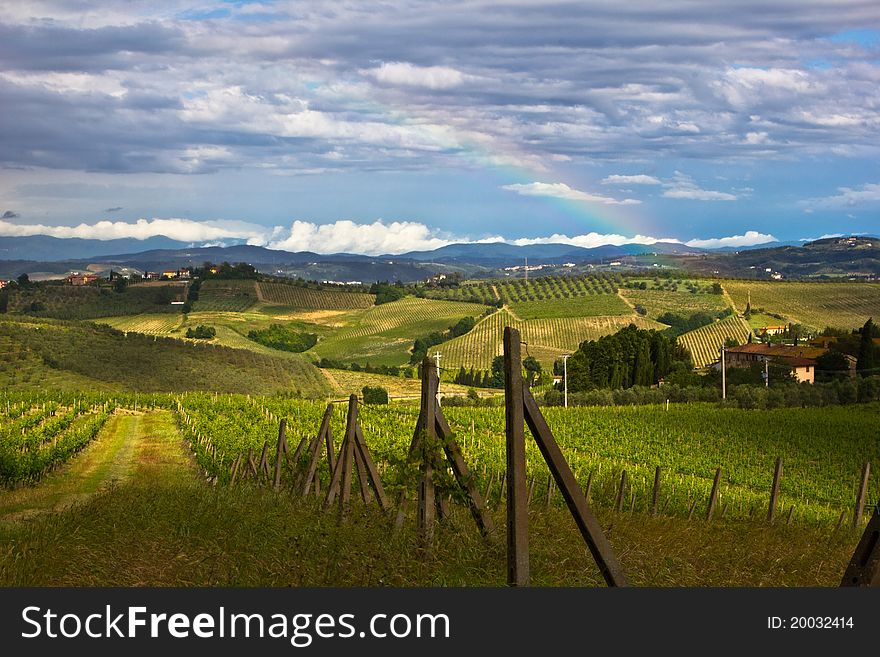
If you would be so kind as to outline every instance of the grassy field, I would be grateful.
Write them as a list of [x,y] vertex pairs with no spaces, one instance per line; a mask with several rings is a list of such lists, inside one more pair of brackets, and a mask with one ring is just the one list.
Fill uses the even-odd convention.
[[654,319],[663,314],[669,312],[680,315],[691,315],[698,312],[717,313],[729,306],[723,295],[718,295],[705,292],[705,288],[699,288],[704,291],[692,293],[682,286],[676,291],[657,289],[621,289],[620,294],[634,306],[638,304],[646,309],[648,318]]
[[348,310],[372,307],[375,301],[375,295],[331,290],[315,290],[296,285],[276,282],[258,282],[256,290],[259,300],[264,302],[286,306],[297,309],[316,310]]
[[552,365],[552,361],[563,354],[572,352],[585,340],[592,340],[615,332],[631,323],[643,328],[662,328],[666,326],[636,315],[623,315],[599,317],[561,317],[542,319],[518,319],[507,310],[503,309],[481,320],[471,332],[437,346],[436,350],[442,352],[446,366],[456,368],[463,366],[467,368],[488,369],[494,357],[502,353],[503,330],[505,326],[511,326],[519,329],[528,344],[523,353],[534,356],[546,367]]
[[406,298],[333,318],[334,323],[343,325],[332,333],[319,337],[319,343],[306,353],[339,360],[373,364],[400,365],[408,363],[410,355],[409,351],[416,337],[424,336],[434,331],[444,331],[463,317],[470,316],[477,317],[486,310],[482,305],[404,297]]
[[[48,386],[57,377],[68,385],[79,385],[82,390],[121,389],[143,391],[169,391],[202,390],[300,393],[305,396],[323,397],[329,390],[326,380],[307,358],[296,354],[283,357],[248,350],[134,333],[124,334],[103,325],[46,320],[25,322],[0,319],[0,343],[15,345],[17,350],[11,356],[13,364],[20,353],[25,353],[25,359],[35,367],[37,380]],[[7,381],[21,382],[21,375],[15,366],[9,368]]]
[[728,338],[734,339],[740,344],[746,344],[751,330],[749,324],[740,316],[734,315],[686,333],[678,337],[678,341],[690,351],[696,368],[702,368],[718,360],[720,348]]
[[[869,317],[880,318],[880,283],[832,282],[778,282],[731,280],[722,283],[739,311],[743,313],[750,293],[752,308],[783,315],[788,321],[816,329],[821,329],[827,326],[845,329],[860,328]],[[784,323],[775,318],[772,325]]]

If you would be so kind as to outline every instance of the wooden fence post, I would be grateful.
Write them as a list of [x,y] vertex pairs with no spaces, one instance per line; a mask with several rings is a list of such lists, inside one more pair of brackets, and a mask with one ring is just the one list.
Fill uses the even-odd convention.
[[421,401],[422,415],[424,423],[421,444],[421,458],[418,505],[418,531],[423,546],[429,549],[433,542],[434,528],[436,517],[436,505],[433,472],[437,439],[435,414],[436,408],[437,380],[436,365],[427,355],[422,362],[422,370],[423,374],[421,392]]
[[865,530],[857,546],[841,582],[841,586],[880,586],[880,508],[875,508],[875,512],[871,517]]
[[706,520],[711,521],[717,501],[722,470],[719,466],[716,471],[707,511]]
[[277,443],[273,482],[273,486],[275,490],[279,490],[280,486],[282,457],[287,452],[286,431],[286,419],[281,419],[279,427],[279,434]]
[[622,512],[624,500],[625,492],[627,484],[627,473],[625,469],[621,474],[621,478],[617,495],[615,502],[614,510],[618,513]]
[[507,497],[507,553],[508,585],[513,586],[528,586],[530,581],[528,534],[528,505],[526,479],[524,420],[524,403],[521,361],[521,345],[519,331],[510,327],[505,327],[503,336],[504,356],[506,461]]
[[774,522],[781,478],[783,473],[783,462],[781,457],[779,457],[776,462],[774,475],[768,511],[767,521],[772,524]]
[[655,475],[652,496],[651,515],[656,516],[658,511],[661,477],[661,467],[657,466],[655,470]]
[[853,520],[853,529],[857,529],[860,525],[864,509],[870,474],[870,462],[865,462],[863,466],[861,479],[859,489],[857,496]]

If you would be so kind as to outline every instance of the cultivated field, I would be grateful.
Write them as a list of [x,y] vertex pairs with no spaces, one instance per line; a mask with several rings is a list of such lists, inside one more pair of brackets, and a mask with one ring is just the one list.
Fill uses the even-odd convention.
[[571,318],[594,317],[632,314],[632,308],[619,296],[615,294],[596,294],[562,299],[547,299],[540,301],[534,301],[516,302],[509,305],[511,312],[522,319]]
[[345,317],[334,317],[335,322],[344,322],[344,326],[322,337],[316,346],[305,353],[345,361],[368,362],[372,364],[401,365],[409,361],[409,352],[415,338],[427,335],[434,331],[444,331],[465,316],[478,316],[485,311],[485,307],[473,304],[406,297],[400,300],[384,304],[360,311],[353,311]]
[[691,352],[695,368],[702,368],[720,359],[719,349],[728,338],[735,339],[738,344],[745,344],[751,331],[749,324],[740,316],[734,315],[685,333],[678,337],[678,341]]
[[657,289],[621,289],[620,294],[634,306],[638,304],[644,307],[647,311],[647,317],[654,319],[667,312],[687,316],[698,312],[717,313],[725,309],[729,305],[724,296],[708,293],[701,287],[701,292],[691,293],[686,288],[681,287],[676,291]]
[[139,315],[101,318],[101,323],[105,323],[123,332],[136,332],[148,335],[159,335],[163,336],[177,334],[181,338],[186,331],[182,329],[185,316],[181,314],[141,314]]
[[467,368],[489,369],[495,356],[501,355],[503,330],[506,325],[518,328],[527,344],[524,348],[524,355],[532,355],[540,361],[546,369],[554,359],[566,353],[572,353],[584,340],[594,340],[605,335],[612,334],[631,323],[635,324],[640,328],[665,328],[663,325],[636,315],[574,318],[570,317],[522,320],[515,317],[503,308],[480,321],[469,333],[439,345],[433,349],[442,353],[446,366],[456,368],[463,366]]
[[[841,512],[850,510],[863,462],[880,460],[872,419],[880,409],[876,404],[839,407],[753,411],[720,408],[711,404],[690,404],[670,407],[546,408],[543,413],[582,487],[593,473],[592,498],[600,507],[609,507],[614,503],[622,469],[628,472],[635,508],[644,509],[650,495],[655,466],[663,467],[663,503],[668,514],[687,516],[692,502],[704,503],[708,498],[716,467],[724,469],[718,508],[727,507],[726,516],[744,518],[766,506],[776,458],[782,456],[785,466],[781,489],[783,509],[795,508],[795,518],[801,522],[834,524]],[[256,451],[267,440],[273,445],[279,417],[297,418],[289,427],[288,439],[294,444],[315,434],[325,407],[320,404],[273,398],[222,397],[219,401],[204,395],[190,395],[181,400],[181,407],[192,421],[191,429],[212,437],[222,461],[200,452],[201,465],[226,480],[235,457],[252,446]],[[483,491],[488,488],[490,479],[500,480],[505,468],[504,408],[448,408],[443,411]],[[419,411],[417,406],[362,406],[360,419],[367,442],[383,474],[383,483],[392,490],[407,479],[395,464],[403,463]],[[528,478],[546,482],[547,472],[534,442],[527,441]],[[333,435],[344,434],[344,404],[338,404],[333,417]],[[868,498],[875,499],[880,495],[880,481],[874,478]]]
[[198,301],[193,304],[194,310],[205,311],[220,311],[243,312],[255,305],[258,301],[256,286],[256,282],[252,280],[218,280],[208,279],[203,282],[200,288]]
[[[730,280],[722,283],[741,314],[744,310],[750,293],[752,308],[783,315],[788,321],[816,329],[822,329],[828,326],[844,329],[860,328],[869,317],[880,318],[880,283],[836,282],[779,282]],[[778,319],[773,324],[781,323]]]
[[470,282],[455,288],[429,290],[426,295],[431,298],[466,301],[491,305],[498,301],[506,303],[528,302],[559,299],[567,299],[592,295],[614,295],[620,282],[620,277],[600,274],[577,276],[543,276],[527,280],[520,278]]
[[258,282],[256,291],[260,301],[287,306],[297,309],[316,310],[345,310],[370,308],[374,303],[376,296],[371,294],[326,290],[317,290],[291,284],[272,282]]

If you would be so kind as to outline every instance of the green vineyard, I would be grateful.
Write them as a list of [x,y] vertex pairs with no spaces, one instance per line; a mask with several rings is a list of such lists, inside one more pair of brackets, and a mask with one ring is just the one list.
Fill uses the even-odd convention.
[[215,311],[244,312],[256,304],[258,299],[255,280],[216,280],[210,279],[204,281],[200,287],[198,301],[194,302],[193,310],[204,311]]
[[[786,318],[786,322],[799,323],[811,328],[820,330],[828,326],[849,330],[862,326],[869,317],[880,318],[880,283],[784,282],[730,280],[723,283],[739,312],[743,313],[750,296],[752,309],[780,315]],[[774,320],[777,324],[782,320]]]
[[181,337],[185,331],[181,331],[184,321],[184,316],[180,314],[140,314],[142,315],[101,318],[101,323],[105,323],[123,332],[133,332],[156,336],[180,333]]
[[529,279],[506,279],[472,282],[465,283],[460,286],[446,289],[430,290],[425,294],[430,298],[452,300],[493,305],[499,302],[507,304],[573,298],[591,295],[615,295],[622,278],[615,275],[592,274],[580,276],[545,276]]
[[4,408],[0,408],[0,484],[7,486],[27,482],[32,483],[38,480],[48,471],[74,455],[92,440],[116,407],[112,401],[87,395],[59,395],[40,394],[25,396],[6,396]]
[[494,357],[501,354],[503,329],[507,326],[518,328],[527,344],[527,355],[533,356],[547,366],[563,354],[573,352],[584,340],[592,340],[611,334],[632,323],[641,328],[663,329],[665,325],[635,315],[598,317],[570,317],[522,320],[515,317],[504,308],[481,320],[469,333],[439,345],[431,351],[438,351],[443,355],[445,367],[458,368],[462,366],[466,368],[489,369]]
[[375,296],[370,294],[327,290],[317,290],[291,284],[272,282],[258,282],[257,287],[257,293],[260,300],[269,303],[283,305],[298,309],[317,310],[341,310],[364,309],[369,308],[374,304]]
[[[786,467],[781,492],[784,506],[797,506],[799,518],[811,522],[832,522],[853,500],[853,486],[863,462],[879,458],[870,423],[867,419],[878,411],[877,404],[846,408],[790,409],[744,412],[701,403],[665,409],[655,406],[608,408],[545,408],[544,415],[582,487],[592,477],[592,500],[607,508],[613,504],[622,469],[627,471],[637,506],[643,509],[650,494],[655,466],[663,468],[665,507],[670,514],[686,515],[693,501],[707,499],[716,467],[723,467],[724,477],[719,503],[729,508],[728,515],[746,517],[766,504],[776,458],[783,455]],[[202,469],[228,484],[235,459],[252,449],[257,459],[266,443],[274,449],[280,417],[288,419],[287,437],[291,450],[315,435],[325,408],[321,404],[282,399],[189,394],[179,398],[178,413],[183,432],[191,441]],[[504,409],[447,408],[443,411],[476,477],[481,491],[502,479],[505,466]],[[416,406],[361,406],[360,422],[387,491],[393,492],[408,486],[408,475],[403,464],[418,414]],[[527,442],[528,479],[546,482],[547,472],[535,443]],[[330,429],[338,441],[344,432],[345,404],[336,404]],[[870,500],[880,495],[880,482],[871,483]],[[321,473],[326,484],[330,474],[324,464]],[[284,464],[284,468],[302,468],[303,463]]]
[[747,322],[741,316],[733,315],[679,336],[678,341],[691,352],[695,368],[702,368],[719,360],[719,351],[726,339],[734,339],[739,344],[746,344],[751,330]]

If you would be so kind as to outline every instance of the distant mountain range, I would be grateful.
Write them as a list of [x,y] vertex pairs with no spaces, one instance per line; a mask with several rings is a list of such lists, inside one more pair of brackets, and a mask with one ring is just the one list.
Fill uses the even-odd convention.
[[131,239],[100,241],[33,236],[29,237],[0,237],[0,278],[13,278],[24,272],[39,278],[56,277],[69,271],[127,266],[149,271],[200,265],[206,262],[248,262],[265,273],[322,280],[372,282],[378,280],[416,281],[438,273],[458,272],[467,277],[485,277],[511,274],[511,268],[546,266],[551,270],[576,271],[596,267],[673,267],[705,274],[744,277],[808,278],[849,276],[876,277],[880,274],[880,239],[867,237],[850,237],[819,240],[801,245],[787,245],[731,251],[708,251],[673,242],[660,242],[650,245],[631,244],[585,248],[562,244],[540,244],[520,246],[503,243],[453,244],[430,251],[416,251],[397,255],[319,254],[312,252],[290,252],[243,244],[228,246],[193,246],[163,237],[140,241]]

